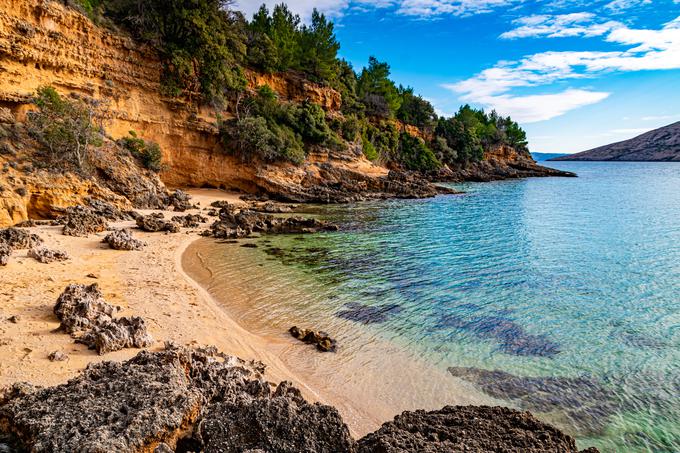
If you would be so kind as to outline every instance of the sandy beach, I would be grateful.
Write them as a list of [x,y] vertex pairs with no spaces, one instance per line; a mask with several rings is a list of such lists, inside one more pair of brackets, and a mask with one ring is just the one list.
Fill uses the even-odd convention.
[[[100,356],[58,330],[59,322],[52,310],[60,293],[71,283],[98,284],[108,302],[122,308],[120,315],[141,316],[146,320],[155,343],[150,349],[161,349],[166,340],[189,346],[215,345],[222,351],[244,359],[260,361],[267,365],[266,378],[273,382],[291,381],[302,390],[307,399],[335,406],[340,410],[353,435],[360,436],[375,429],[402,410],[417,408],[416,401],[409,402],[407,396],[385,390],[380,376],[376,376],[374,389],[339,388],[329,385],[328,373],[333,369],[323,362],[333,359],[314,353],[294,351],[298,359],[297,365],[291,366],[291,351],[302,346],[282,332],[278,335],[256,335],[247,330],[231,316],[225,305],[231,299],[235,304],[248,302],[247,291],[237,285],[226,294],[210,294],[199,283],[210,278],[209,269],[200,264],[200,255],[184,254],[188,247],[201,238],[198,234],[204,227],[183,230],[178,234],[146,233],[134,228],[133,235],[148,244],[143,251],[133,252],[113,250],[101,242],[106,232],[82,238],[61,235],[61,226],[40,226],[30,230],[43,238],[47,247],[68,252],[71,259],[63,263],[43,264],[27,256],[26,250],[15,252],[8,266],[0,270],[0,388],[20,381],[46,386],[64,383],[91,363],[107,360],[125,360],[137,354],[138,349],[126,349]],[[394,365],[384,371],[402,381],[394,382],[394,387],[408,388],[421,379],[417,376],[418,366],[410,366],[411,374],[399,365],[398,350],[393,350]],[[193,201],[202,208],[219,199],[241,204],[237,194],[202,189],[189,191]],[[441,389],[454,401],[432,400],[428,405],[433,409],[452,402],[475,403],[453,382]],[[62,362],[51,362],[47,356],[56,350],[68,354],[69,360]],[[134,227],[133,221],[110,224],[114,228]],[[183,262],[192,268],[192,278],[184,271]],[[166,219],[178,213],[165,212]],[[139,211],[145,214],[158,211]]]

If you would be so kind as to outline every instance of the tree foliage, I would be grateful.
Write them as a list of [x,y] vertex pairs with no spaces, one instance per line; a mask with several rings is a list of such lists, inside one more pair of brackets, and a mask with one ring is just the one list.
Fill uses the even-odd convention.
[[392,118],[399,109],[401,105],[402,101],[400,94],[393,81],[389,79],[390,71],[390,66],[386,63],[378,61],[375,57],[370,57],[368,66],[362,70],[357,82],[357,94],[359,98],[364,104],[367,115],[375,116],[381,118]]
[[160,172],[162,168],[162,153],[160,147],[157,143],[151,141],[147,141],[139,137],[135,131],[129,131],[129,136],[123,138],[119,140],[119,144],[128,150],[133,156],[141,161],[145,168],[155,172]]
[[53,87],[46,86],[38,89],[34,102],[39,109],[28,114],[28,129],[31,134],[46,150],[49,158],[52,162],[66,165],[82,172],[87,171],[90,146],[100,146],[102,142],[101,125],[96,123],[97,119],[104,117],[103,111],[105,107],[101,102],[90,99],[66,98],[60,95]]

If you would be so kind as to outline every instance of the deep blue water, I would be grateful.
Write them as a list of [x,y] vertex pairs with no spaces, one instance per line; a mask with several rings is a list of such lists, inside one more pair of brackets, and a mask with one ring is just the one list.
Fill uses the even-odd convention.
[[314,301],[334,313],[339,324],[349,322],[373,331],[443,369],[449,369],[452,379],[463,379],[485,393],[538,414],[576,436],[581,447],[594,445],[606,451],[680,451],[680,163],[580,163],[554,162],[552,166],[576,172],[579,178],[543,178],[457,186],[467,194],[424,200],[398,200],[319,208],[315,213],[342,224],[342,231],[304,240],[288,237],[271,237],[256,252],[305,272],[317,283]]

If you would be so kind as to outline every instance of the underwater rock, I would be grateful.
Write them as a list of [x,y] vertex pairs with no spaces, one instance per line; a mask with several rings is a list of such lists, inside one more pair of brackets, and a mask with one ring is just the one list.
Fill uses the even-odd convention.
[[500,344],[500,348],[504,353],[520,356],[552,357],[560,352],[560,346],[543,335],[536,335],[526,332],[520,325],[509,319],[498,316],[481,316],[469,319],[453,315],[445,315],[438,325],[448,327],[454,327],[471,333],[480,338],[497,340]]
[[301,329],[296,326],[294,326],[289,329],[290,334],[297,339],[306,343],[316,345],[317,349],[322,352],[336,352],[337,348],[337,342],[333,339],[325,332],[306,329]]
[[102,241],[106,243],[113,249],[118,250],[135,251],[142,250],[147,244],[132,237],[132,233],[126,229],[114,231],[106,236]]
[[566,413],[575,427],[584,432],[599,432],[606,426],[608,418],[617,410],[616,395],[595,378],[587,377],[523,377],[496,370],[492,371],[475,368],[449,367],[448,370],[451,374],[474,384],[484,392],[492,397],[514,402],[523,409],[544,413],[556,411]]
[[139,217],[135,220],[137,225],[141,230],[148,232],[157,232],[166,231],[172,233],[176,233],[180,231],[180,225],[174,222],[164,220],[164,217],[162,213],[157,213]]
[[69,260],[70,258],[67,252],[56,250],[52,250],[48,248],[43,246],[44,247],[37,247],[32,249],[28,251],[28,256],[44,264],[48,264],[59,261],[59,262]]
[[[578,452],[574,439],[555,428],[539,421],[529,413],[502,407],[476,406],[447,406],[440,410],[429,412],[421,411],[405,412],[386,423],[377,431],[366,436],[358,441],[358,453],[417,452],[421,453],[466,452],[494,453],[499,452],[525,452],[529,453],[556,452]],[[590,448],[590,453],[598,451]]]
[[344,309],[340,310],[336,315],[341,318],[366,324],[377,324],[386,322],[390,317],[400,312],[402,307],[397,304],[388,304],[377,306],[368,306],[355,302],[351,302],[346,304]]
[[102,354],[130,347],[142,348],[151,345],[154,341],[148,333],[144,320],[138,317],[113,318],[114,313],[119,310],[105,301],[99,289],[97,284],[84,285],[70,284],[59,297],[54,308],[54,313],[61,322],[60,328],[72,336],[79,343],[84,344]]

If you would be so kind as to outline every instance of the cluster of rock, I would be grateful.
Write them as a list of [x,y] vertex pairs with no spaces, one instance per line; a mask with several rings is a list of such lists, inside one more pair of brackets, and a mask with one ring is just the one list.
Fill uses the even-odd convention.
[[137,227],[142,230],[148,232],[163,232],[176,233],[180,231],[180,225],[173,221],[168,221],[164,219],[164,215],[161,213],[155,213],[145,216],[141,215],[136,218]]
[[503,408],[479,407],[449,407],[433,412],[405,412],[375,432],[355,442],[336,408],[306,401],[297,389],[285,381],[275,387],[261,377],[265,367],[218,353],[215,348],[188,349],[167,344],[165,350],[158,352],[141,351],[135,358],[122,363],[106,362],[89,365],[85,371],[65,384],[48,388],[39,388],[17,383],[0,395],[0,445],[4,442],[35,453],[59,451],[173,452],[177,451],[297,453],[303,451],[323,453],[428,452],[477,451],[482,452],[513,451],[541,452],[546,451],[577,452],[574,440],[525,413]]
[[302,329],[294,326],[289,329],[289,333],[295,338],[306,343],[315,345],[320,352],[336,352],[337,348],[337,342],[326,333],[322,331],[316,331],[308,329]]
[[49,264],[55,262],[67,261],[70,257],[66,252],[58,250],[53,250],[43,246],[31,249],[28,253],[28,256],[44,264]]
[[31,249],[42,245],[43,241],[39,236],[18,228],[8,228],[0,230],[0,266],[6,266],[12,253],[16,250]]
[[338,226],[328,222],[312,218],[303,218],[298,216],[288,217],[276,217],[272,215],[253,211],[248,209],[240,209],[228,204],[221,207],[219,214],[219,220],[213,223],[209,229],[202,235],[223,239],[235,239],[247,237],[254,233],[271,233],[275,234],[288,233],[313,233],[323,231],[338,231]]
[[125,214],[107,203],[95,201],[93,206],[88,206],[80,205],[66,208],[61,216],[54,221],[54,225],[63,225],[62,233],[68,236],[83,237],[87,237],[91,234],[99,233],[109,229],[108,221],[124,220],[128,218]]
[[147,245],[144,242],[134,238],[129,229],[119,229],[121,230],[116,230],[108,234],[103,240],[103,242],[108,244],[111,248],[116,250],[135,251],[141,250]]
[[70,284],[59,297],[54,308],[54,313],[61,322],[60,329],[68,333],[79,343],[85,344],[91,349],[95,349],[100,355],[125,348],[143,348],[152,344],[153,340],[149,334],[144,320],[139,317],[128,317],[114,318],[113,316],[119,309],[107,303],[96,284],[88,285]]
[[171,220],[176,223],[185,228],[196,228],[200,226],[200,225],[209,221],[207,218],[199,214],[188,214],[184,216],[173,216]]

